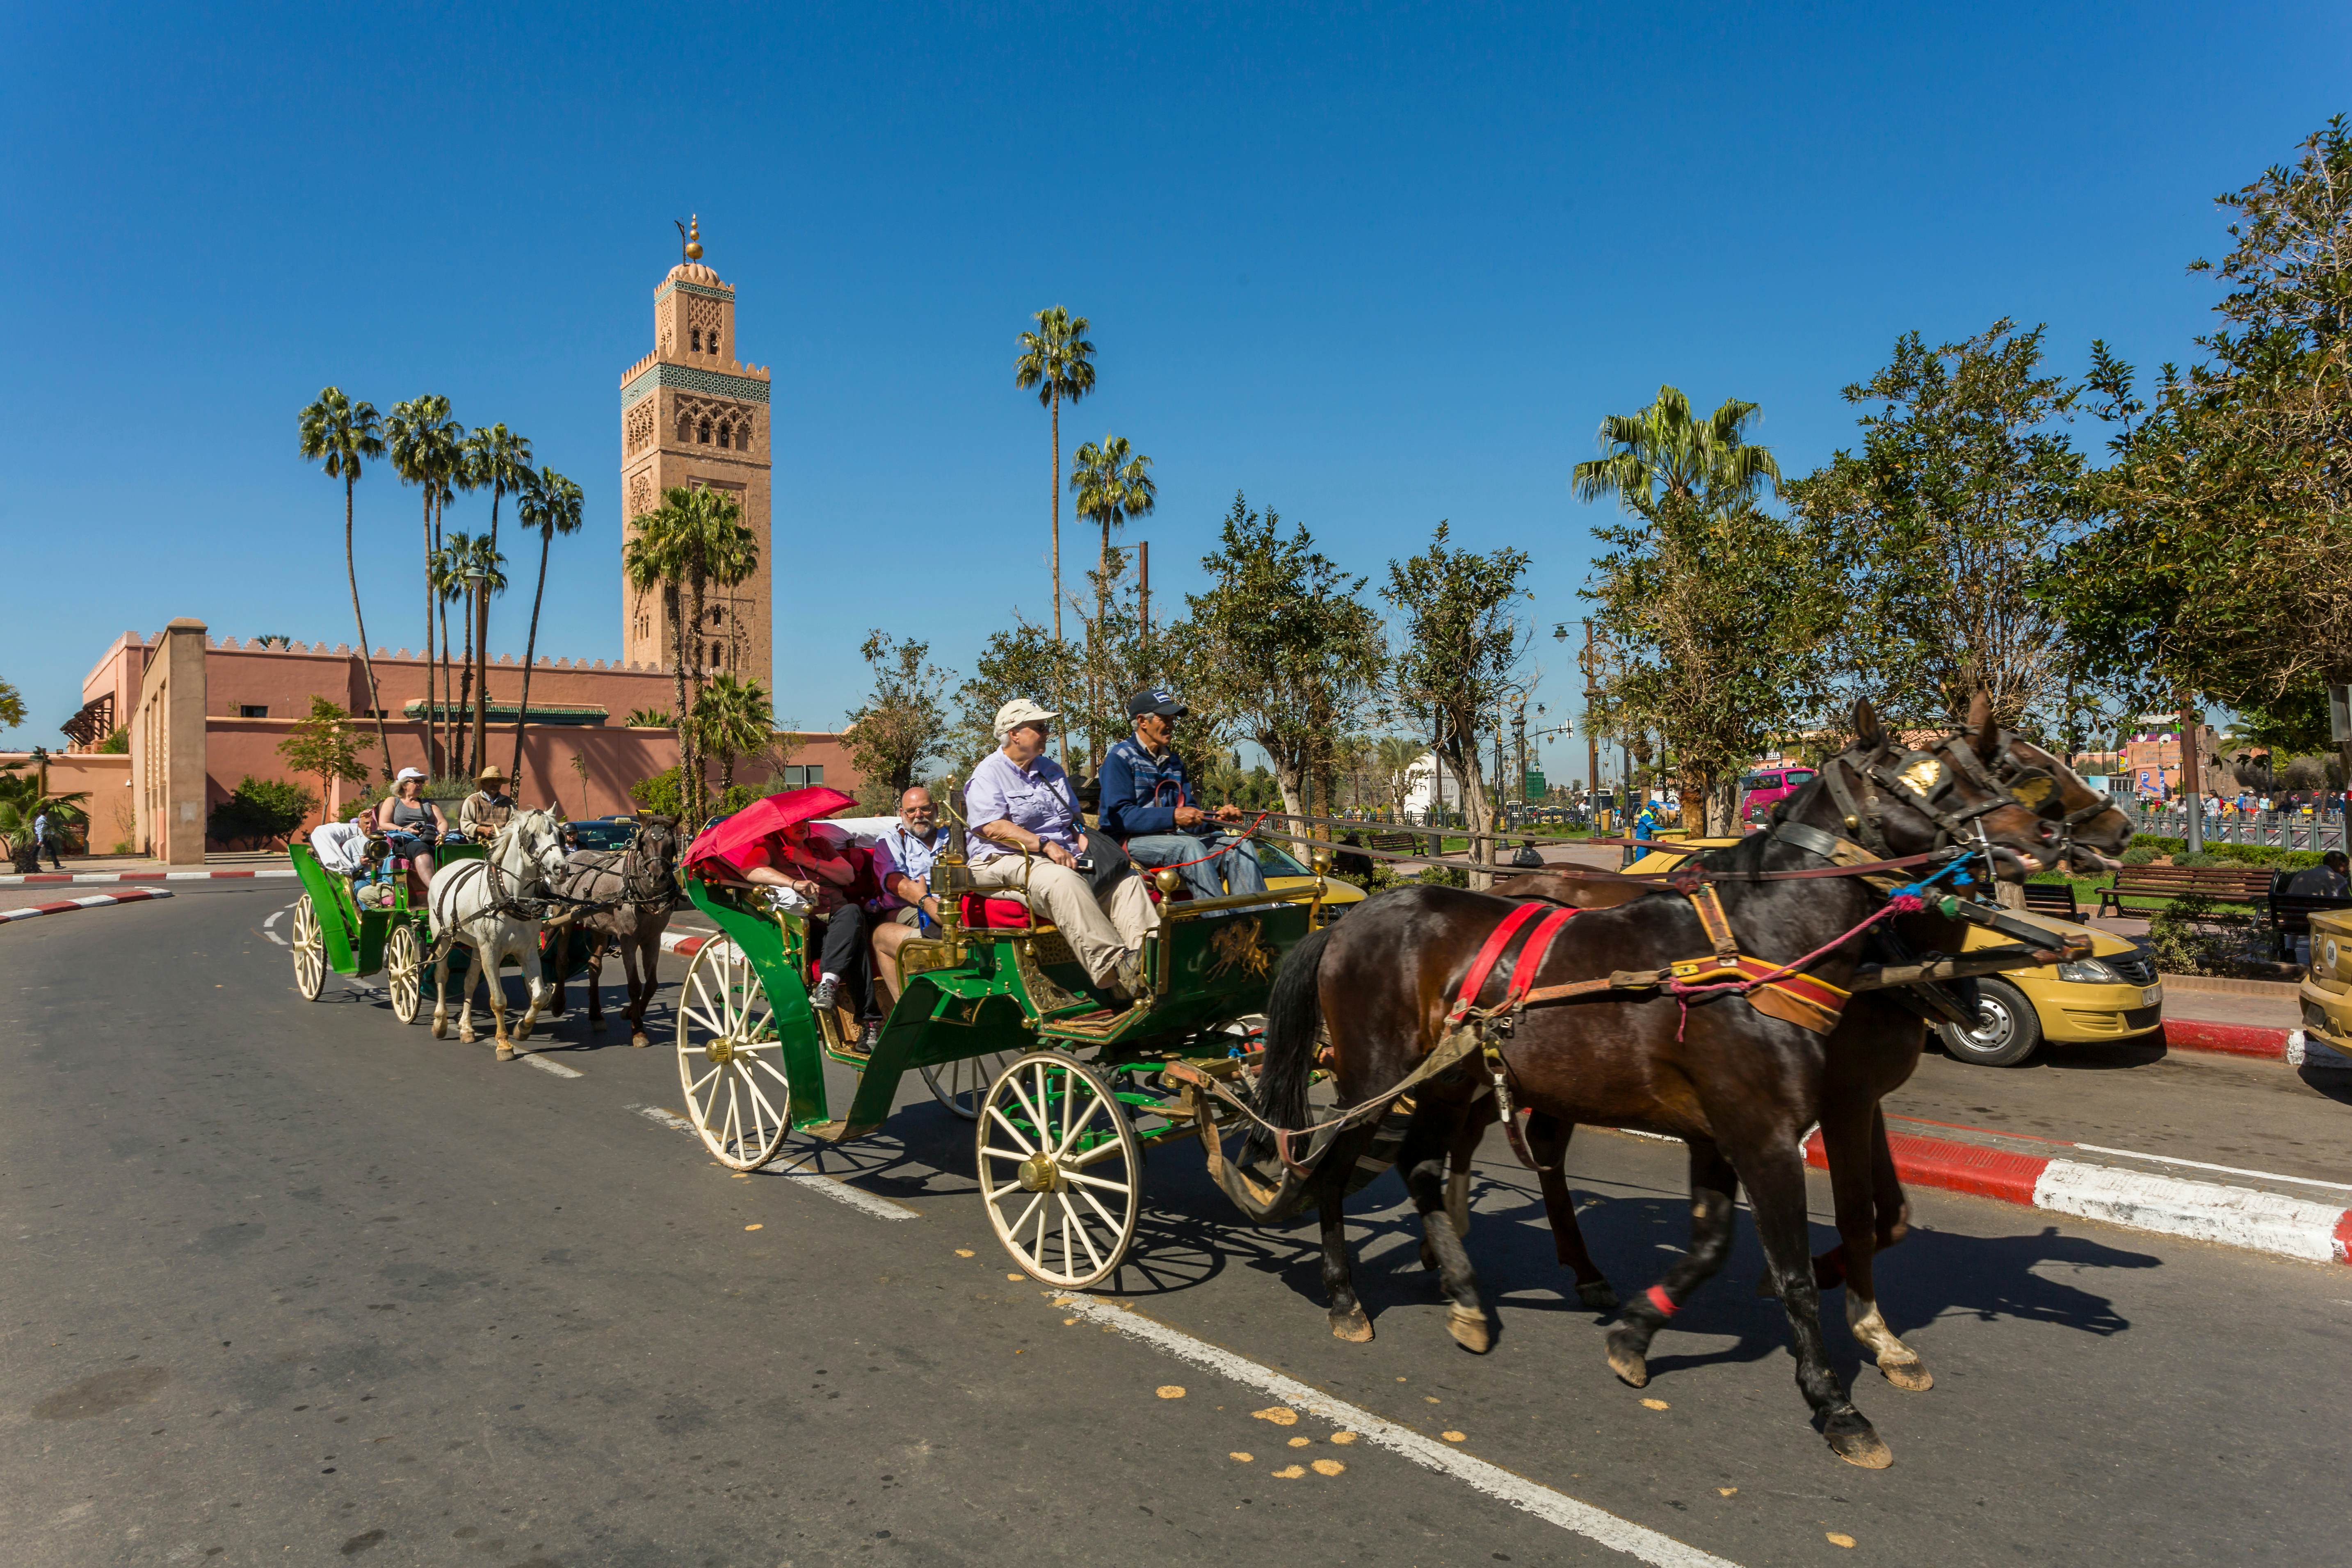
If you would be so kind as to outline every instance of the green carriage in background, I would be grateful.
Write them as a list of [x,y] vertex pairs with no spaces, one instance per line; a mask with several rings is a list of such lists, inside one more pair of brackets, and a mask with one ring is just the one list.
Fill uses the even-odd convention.
[[[1144,1148],[1184,1137],[1213,1137],[1228,1113],[1168,1069],[1229,1079],[1243,1071],[1256,1044],[1254,1029],[1282,958],[1317,925],[1327,888],[1320,871],[1308,885],[1210,900],[1166,902],[1142,952],[1143,994],[1123,1008],[1100,998],[1064,938],[1017,899],[969,887],[960,831],[931,873],[944,921],[900,950],[904,986],[868,1056],[809,1004],[811,935],[801,914],[774,911],[751,886],[686,874],[687,894],[722,932],[694,953],[677,1004],[678,1067],[688,1115],[713,1155],[736,1171],[755,1170],[776,1157],[794,1132],[828,1142],[864,1137],[885,1122],[906,1071],[916,1070],[949,1109],[974,1122],[979,1184],[993,1230],[1023,1269],[1045,1284],[1077,1289],[1107,1279],[1123,1260],[1136,1231]],[[833,1113],[823,1070],[827,1058],[851,1068],[857,1079],[846,1114]],[[1174,892],[1175,873],[1160,873],[1161,898]]]
[[[310,845],[298,838],[289,845],[289,857],[305,890],[296,905],[289,940],[297,988],[305,1000],[318,1000],[329,971],[356,979],[383,973],[395,1017],[404,1024],[413,1023],[426,1004],[437,998],[431,966],[425,962],[433,943],[427,911],[410,903],[405,873],[394,878],[390,906],[362,906],[356,901],[352,879],[324,868]],[[587,943],[568,926],[551,929],[542,938],[541,957],[549,977],[571,978],[585,969]],[[469,948],[455,943],[448,956],[451,994],[459,996],[473,957]],[[486,856],[486,846],[475,843],[444,843],[434,850],[441,863]]]

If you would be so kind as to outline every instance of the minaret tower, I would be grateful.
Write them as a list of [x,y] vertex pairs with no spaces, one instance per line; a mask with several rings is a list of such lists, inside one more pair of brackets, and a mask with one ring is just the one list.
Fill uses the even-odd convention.
[[[759,546],[757,572],[738,588],[708,592],[704,624],[688,636],[688,658],[775,690],[772,661],[772,543],[770,516],[770,372],[737,362],[734,289],[701,261],[698,216],[684,238],[683,258],[654,292],[656,350],[626,372],[621,383],[625,537],[634,532],[635,520],[659,507],[664,491],[678,486],[720,490],[736,501]],[[625,656],[632,663],[667,668],[673,662],[673,632],[658,594],[638,596],[624,581]]]

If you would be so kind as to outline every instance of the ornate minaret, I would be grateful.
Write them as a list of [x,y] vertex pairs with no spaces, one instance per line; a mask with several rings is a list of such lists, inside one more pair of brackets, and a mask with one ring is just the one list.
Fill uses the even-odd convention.
[[[705,624],[688,635],[689,658],[774,689],[772,663],[772,546],[770,519],[770,372],[737,362],[734,289],[701,261],[698,216],[684,242],[684,258],[655,291],[656,349],[624,375],[622,385],[624,533],[633,532],[635,519],[657,508],[664,490],[679,486],[719,489],[737,501],[759,544],[759,566],[753,576],[733,591],[712,589],[707,596]],[[637,596],[624,582],[625,658],[634,663],[667,667],[673,660],[673,632],[658,595]]]

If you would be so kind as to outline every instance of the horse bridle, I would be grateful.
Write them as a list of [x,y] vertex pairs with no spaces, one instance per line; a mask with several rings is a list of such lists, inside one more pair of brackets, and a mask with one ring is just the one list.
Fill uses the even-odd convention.
[[[2112,797],[2102,791],[2092,804],[2069,811],[2056,774],[2015,757],[2012,738],[2005,729],[1990,767],[1965,738],[1944,734],[1929,748],[1899,752],[1883,742],[1859,763],[1848,755],[1834,759],[1821,775],[1848,830],[1857,834],[1865,848],[1883,858],[1892,854],[1883,828],[1882,790],[1927,817],[1937,828],[1934,848],[1960,847],[1991,853],[1979,819],[2014,805],[2059,828],[2049,851],[2053,859],[2071,855],[2075,828],[2113,808]],[[1972,802],[1951,801],[1963,776],[1985,791],[1985,798]],[[1838,763],[1854,771],[1863,789],[1858,800]]]

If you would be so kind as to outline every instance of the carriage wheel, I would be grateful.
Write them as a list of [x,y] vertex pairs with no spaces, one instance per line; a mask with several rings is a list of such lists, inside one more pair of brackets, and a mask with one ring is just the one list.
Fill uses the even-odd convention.
[[790,1128],[790,1086],[772,1007],[750,960],[731,940],[723,939],[700,948],[688,967],[676,1007],[679,1074],[689,1116],[708,1148],[724,1166],[747,1171],[761,1167],[777,1154]]
[[919,1068],[920,1076],[936,1099],[956,1116],[968,1121],[977,1120],[989,1087],[1017,1057],[1017,1052],[1003,1051]]
[[393,1010],[403,1025],[413,1023],[418,1015],[422,983],[422,950],[414,924],[404,921],[394,924],[388,935],[384,952],[384,971]]
[[979,1177],[989,1218],[1000,1240],[1025,1271],[1045,1284],[1083,1289],[1116,1270],[1133,1238],[1138,1218],[1141,1150],[1123,1107],[1097,1070],[1055,1052],[1023,1055],[999,1076],[985,1095],[976,1133]]
[[321,993],[326,965],[323,935],[310,895],[305,893],[296,904],[290,941],[297,989],[305,999],[316,1001]]

